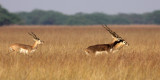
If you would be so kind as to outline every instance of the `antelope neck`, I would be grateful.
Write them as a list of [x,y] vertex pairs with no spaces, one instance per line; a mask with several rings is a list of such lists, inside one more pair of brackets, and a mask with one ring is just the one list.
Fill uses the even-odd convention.
[[39,43],[35,42],[32,47],[32,49],[37,48],[38,44]]
[[111,48],[114,48],[117,44],[121,42],[122,40],[118,41],[115,41],[111,44]]

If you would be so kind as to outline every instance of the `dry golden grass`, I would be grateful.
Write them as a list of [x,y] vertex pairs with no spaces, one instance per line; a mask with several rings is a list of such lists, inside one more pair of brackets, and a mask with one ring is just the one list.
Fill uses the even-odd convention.
[[[154,25],[111,25],[112,29],[124,38],[130,45],[129,47],[125,47],[117,53],[114,54],[102,55],[95,57],[90,57],[85,55],[83,50],[88,46],[96,44],[104,43],[108,43],[112,40],[110,35],[100,25],[90,26],[80,26],[78,27],[74,26],[68,27],[70,26],[44,26],[46,27],[38,26],[18,26],[6,26],[0,28],[0,80],[159,80],[160,78],[160,26]],[[16,54],[14,53],[7,55],[8,51],[9,44],[16,43],[33,44],[32,37],[26,33],[32,31],[40,37],[40,39],[45,41],[44,45],[39,46],[37,51],[35,53],[28,56],[21,54]]]

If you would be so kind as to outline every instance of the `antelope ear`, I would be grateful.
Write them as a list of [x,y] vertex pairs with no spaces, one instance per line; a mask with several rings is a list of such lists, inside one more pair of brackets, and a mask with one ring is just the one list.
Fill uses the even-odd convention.
[[111,36],[114,40],[118,40],[118,38],[117,38],[112,35]]
[[116,38],[118,41],[123,40],[120,38]]
[[34,39],[32,40],[36,41],[38,40]]
[[112,35],[111,36],[112,38],[116,38]]

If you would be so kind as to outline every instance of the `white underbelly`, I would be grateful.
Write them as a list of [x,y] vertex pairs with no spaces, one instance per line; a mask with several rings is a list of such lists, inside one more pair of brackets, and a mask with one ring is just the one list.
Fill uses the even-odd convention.
[[107,54],[108,54],[108,51],[97,51],[96,50],[95,55]]
[[[28,54],[29,52],[29,50],[21,48],[20,49],[20,53]],[[35,49],[33,49],[32,51],[31,49],[30,53],[34,53],[35,51]]]
[[30,53],[33,53],[37,50],[34,49],[33,51],[32,49]]
[[20,53],[28,54],[29,51],[25,49],[21,48],[20,49]]

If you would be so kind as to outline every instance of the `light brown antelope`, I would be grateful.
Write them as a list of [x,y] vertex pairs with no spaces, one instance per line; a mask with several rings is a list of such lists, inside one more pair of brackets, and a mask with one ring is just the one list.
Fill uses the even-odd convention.
[[31,46],[32,45],[27,45],[18,43],[12,44],[9,48],[10,51],[13,52],[17,52],[26,54],[35,52],[35,51],[37,48],[39,44],[43,44],[44,42],[45,41],[41,41],[32,31],[31,33],[27,33],[33,37],[33,40],[36,42]]
[[89,46],[89,47],[85,49],[85,53],[88,55],[96,55],[94,56],[105,53],[106,54],[110,53],[114,53],[121,49],[124,45],[128,46],[129,44],[127,42],[114,32],[108,27],[106,26],[108,25],[103,25],[103,26],[111,35],[113,39],[112,43],[108,44],[100,44]]

